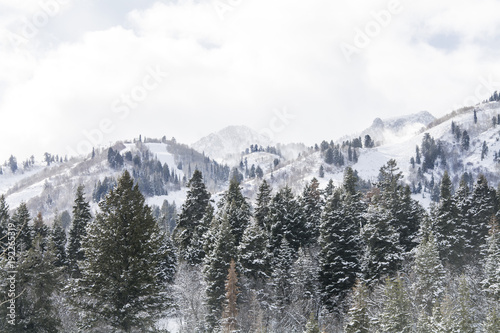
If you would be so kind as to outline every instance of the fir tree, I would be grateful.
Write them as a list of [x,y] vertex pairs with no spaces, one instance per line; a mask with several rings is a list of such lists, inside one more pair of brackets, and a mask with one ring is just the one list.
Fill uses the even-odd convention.
[[323,205],[321,193],[319,189],[319,183],[314,177],[310,183],[305,186],[301,199],[301,203],[305,226],[305,245],[316,244],[319,233],[319,224],[320,226],[322,207]]
[[462,138],[461,142],[461,146],[463,150],[468,151],[470,146],[470,138],[467,131],[465,130],[464,130],[461,136]]
[[370,320],[368,312],[368,288],[360,281],[358,279],[353,289],[352,303],[349,310],[347,315],[347,319],[344,331],[347,333],[366,333],[370,332]]
[[268,239],[264,231],[255,220],[247,228],[244,233],[238,249],[239,256],[239,261],[241,265],[243,274],[254,281],[262,280],[263,281],[267,278],[270,272],[270,256],[268,252]]
[[214,331],[219,325],[222,314],[222,307],[225,297],[224,288],[228,270],[232,259],[236,258],[237,253],[235,245],[234,235],[231,230],[231,226],[227,216],[223,216],[221,221],[217,228],[217,232],[214,231],[215,237],[213,249],[204,259],[204,272],[206,284],[206,304],[208,312],[206,319],[210,332]]
[[211,195],[207,190],[203,180],[202,174],[199,170],[195,170],[188,184],[189,190],[187,194],[185,202],[182,207],[177,221],[177,225],[174,230],[173,237],[178,249],[179,260],[188,262],[190,264],[197,264],[201,263],[204,257],[205,253],[198,250],[202,249],[199,243],[207,231],[209,227],[204,216],[209,205]]
[[329,199],[326,204],[322,219],[319,242],[320,246],[319,260],[320,264],[320,281],[322,286],[323,300],[326,305],[331,309],[340,306],[342,301],[348,292],[353,286],[356,278],[361,269],[360,265],[361,241],[359,236],[360,226],[363,222],[363,216],[364,208],[359,200],[359,196],[356,192],[354,195],[337,190]]
[[19,254],[30,249],[32,245],[32,226],[28,224],[31,218],[26,204],[22,202],[17,209],[12,217],[11,221],[18,235],[16,239],[16,252]]
[[177,268],[177,257],[174,245],[169,235],[163,232],[162,238],[162,242],[160,247],[158,251],[160,255],[160,260],[158,264],[159,276],[158,275],[159,281],[165,284],[173,284]]
[[475,333],[475,325],[473,321],[473,317],[471,315],[471,311],[472,305],[470,297],[470,292],[466,278],[463,274],[459,281],[459,286],[458,290],[459,294],[458,301],[458,307],[456,315],[456,320],[454,320],[456,327],[456,331],[462,333]]
[[80,277],[80,271],[79,262],[85,259],[85,253],[81,244],[83,239],[86,235],[86,228],[92,219],[89,202],[84,199],[84,186],[80,185],[77,189],[73,209],[73,219],[69,235],[67,254],[70,266],[70,270],[73,277]]
[[366,224],[362,227],[362,235],[365,246],[362,262],[362,270],[366,283],[370,285],[388,276],[393,276],[400,267],[402,260],[402,248],[399,244],[399,235],[389,223],[390,219],[390,215],[385,209],[378,207],[371,207],[368,211]]
[[295,252],[300,248],[299,247],[306,244],[306,232],[302,211],[300,205],[289,187],[286,187],[277,192],[273,198],[270,205],[271,222],[270,241],[270,248],[274,253],[279,247],[284,237]]
[[386,278],[385,283],[385,291],[384,308],[380,318],[381,328],[383,332],[403,333],[407,332],[411,332],[411,313],[410,304],[408,296],[405,292],[402,279],[398,275],[395,279]]
[[235,239],[235,246],[238,246],[241,241],[244,231],[250,222],[251,215],[250,206],[243,195],[238,181],[233,178],[230,183],[229,187],[218,204],[219,210],[219,217],[224,216],[227,218],[231,226],[231,231],[233,232]]
[[440,195],[441,199],[434,215],[434,230],[441,258],[447,262],[455,264],[460,260],[460,250],[462,236],[458,219],[459,213],[452,195],[452,184],[447,172],[445,170],[441,183]]
[[8,224],[10,220],[9,211],[9,207],[6,201],[4,196],[3,193],[0,197],[0,248],[3,249],[3,244],[7,243],[8,239],[7,240]]
[[272,199],[271,194],[271,189],[269,185],[266,180],[263,180],[260,186],[257,194],[256,203],[254,214],[255,220],[260,227],[267,232],[271,231],[270,230],[269,213],[269,205]]
[[485,269],[486,277],[483,282],[483,287],[487,294],[494,302],[498,302],[500,299],[500,229],[497,221],[494,216],[491,221],[491,226],[489,234],[487,241],[487,247]]
[[41,236],[37,236],[33,242],[33,246],[23,255],[19,263],[16,281],[16,289],[20,290],[16,303],[16,317],[14,326],[9,325],[5,332],[57,332],[61,324],[53,299],[54,294],[60,287],[58,270],[52,265],[55,260],[53,245],[50,243],[44,252],[39,244],[42,243]]
[[67,265],[66,243],[67,239],[66,237],[66,233],[62,226],[62,221],[60,215],[56,213],[56,216],[54,220],[51,232],[51,239],[54,245],[54,249],[56,260],[54,263],[55,267],[59,267]]
[[469,223],[466,227],[466,248],[470,259],[471,258],[479,258],[481,252],[484,248],[489,228],[489,223],[491,218],[496,212],[496,194],[494,190],[488,186],[488,183],[484,175],[480,175],[475,186],[474,186],[471,197],[471,201],[473,204],[468,212],[470,217]]
[[415,254],[415,259],[413,269],[416,276],[416,281],[414,287],[417,303],[426,314],[430,315],[434,307],[439,301],[443,292],[445,272],[439,256],[438,249],[433,232],[423,226],[423,231],[422,240],[416,249]]
[[83,328],[87,330],[93,327],[100,327],[115,331],[122,330],[128,332],[134,330],[148,331],[152,328],[160,313],[168,304],[166,297],[162,291],[159,269],[163,254],[159,251],[162,244],[162,237],[157,224],[152,215],[150,207],[146,205],[144,197],[126,170],[118,181],[117,187],[110,192],[100,204],[101,211],[89,225],[82,245],[86,259],[82,266],[82,277],[78,281],[79,304],[85,312]]

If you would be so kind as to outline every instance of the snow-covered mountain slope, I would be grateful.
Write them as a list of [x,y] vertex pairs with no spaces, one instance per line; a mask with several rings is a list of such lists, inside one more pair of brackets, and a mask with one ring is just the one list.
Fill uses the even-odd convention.
[[377,146],[384,144],[404,142],[406,140],[417,134],[424,129],[436,119],[433,115],[426,111],[421,111],[421,112],[413,114],[386,119],[383,120],[379,118],[375,119],[370,127],[361,132],[359,136],[363,139],[366,135],[370,135],[370,136]]
[[274,144],[269,139],[250,128],[246,126],[229,126],[215,133],[213,133],[199,140],[192,145],[193,148],[220,162],[234,162],[236,159],[239,163],[239,158],[241,157],[241,153],[251,146],[256,144],[260,146],[266,147]]

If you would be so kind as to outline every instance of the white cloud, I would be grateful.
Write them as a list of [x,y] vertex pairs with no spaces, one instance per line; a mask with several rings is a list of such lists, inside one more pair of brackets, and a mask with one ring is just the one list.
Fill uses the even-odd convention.
[[[373,13],[387,10],[390,1],[358,1],[341,4],[316,0],[306,1],[283,1],[243,0],[221,20],[211,1],[158,2],[148,8],[136,8],[121,19],[114,17],[108,21],[119,23],[99,29],[77,18],[79,9],[89,18],[95,12],[101,22],[106,21],[97,1],[86,5],[75,1],[71,8],[60,13],[43,33],[31,40],[26,49],[14,48],[4,33],[0,38],[0,56],[0,110],[5,128],[0,131],[1,142],[10,142],[0,146],[0,160],[6,159],[10,153],[27,156],[34,152],[39,156],[45,151],[62,154],[87,139],[82,132],[96,130],[103,119],[110,119],[115,129],[103,135],[102,143],[143,134],[147,136],[176,136],[180,141],[189,142],[229,124],[248,124],[258,129],[269,126],[275,108],[285,107],[297,117],[277,138],[289,141],[304,141],[309,144],[324,139],[336,138],[369,125],[375,116],[392,116],[426,109],[438,115],[448,112],[475,91],[481,77],[498,72],[499,66],[489,53],[496,48],[487,41],[495,38],[499,22],[494,15],[500,8],[496,1],[485,0],[469,4],[444,1],[438,3],[428,0],[417,2],[401,0],[402,12],[391,16],[390,23],[347,63],[340,49],[340,43],[353,44],[357,29],[363,30],[374,20]],[[113,111],[114,102],[143,83],[150,69],[158,67],[169,75],[125,118]],[[31,8],[10,8],[13,14],[0,16],[0,30],[9,31],[14,16],[37,9]],[[453,33],[455,48],[450,48],[439,41]],[[60,26],[76,31],[60,31]],[[7,2],[0,0],[0,8]]]

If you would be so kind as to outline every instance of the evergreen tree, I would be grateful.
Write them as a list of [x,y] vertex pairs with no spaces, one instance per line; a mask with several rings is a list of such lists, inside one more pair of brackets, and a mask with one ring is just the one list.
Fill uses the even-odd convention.
[[475,325],[473,321],[473,317],[471,315],[471,310],[472,306],[468,284],[465,276],[463,274],[459,281],[459,286],[458,290],[459,294],[458,301],[458,307],[455,321],[457,329],[456,331],[462,333],[475,333]]
[[237,252],[235,244],[235,238],[233,233],[227,216],[223,216],[217,227],[216,233],[214,230],[215,238],[212,252],[208,252],[204,260],[204,272],[206,284],[206,304],[208,312],[206,319],[210,332],[213,332],[219,326],[222,313],[222,307],[225,297],[224,288],[228,270],[232,259],[236,258]]
[[305,186],[301,199],[301,205],[304,218],[305,228],[305,245],[316,244],[319,233],[319,227],[321,219],[322,207],[323,205],[321,193],[319,189],[319,183],[314,177],[310,183]]
[[276,193],[271,202],[270,207],[270,220],[271,224],[270,237],[270,248],[274,253],[279,247],[284,237],[295,252],[302,246],[306,244],[306,234],[305,225],[303,220],[303,216],[300,205],[289,187],[285,187]]
[[434,215],[434,230],[441,258],[447,262],[455,264],[460,260],[461,251],[460,247],[462,238],[460,227],[458,220],[459,216],[458,210],[452,196],[452,183],[446,170],[441,181],[440,195],[441,199]]
[[470,146],[470,138],[467,131],[465,130],[464,130],[461,136],[462,137],[461,146],[463,150],[468,151]]
[[335,187],[332,179],[330,179],[326,187],[325,186],[324,195],[325,199],[328,199],[334,192]]
[[73,219],[69,235],[67,254],[70,266],[71,275],[77,279],[80,275],[79,261],[85,260],[85,253],[82,247],[82,240],[86,235],[86,230],[87,226],[91,221],[92,219],[89,202],[85,200],[84,193],[84,186],[80,185],[77,189],[73,209]]
[[370,320],[368,312],[368,288],[360,281],[358,279],[353,289],[352,303],[349,310],[347,315],[347,319],[344,331],[347,333],[366,333],[370,332]]
[[239,261],[241,265],[243,274],[254,281],[262,280],[263,281],[267,278],[270,272],[270,256],[268,252],[268,239],[264,231],[255,220],[247,228],[244,233],[238,249],[239,256]]
[[326,150],[324,159],[325,163],[329,164],[330,165],[334,163],[334,152],[332,148],[331,147]]
[[158,252],[161,256],[158,264],[159,274],[159,281],[165,284],[173,284],[174,280],[177,269],[177,257],[174,245],[169,235],[163,232],[162,238],[162,242]]
[[231,230],[235,237],[235,247],[240,244],[244,231],[250,222],[251,215],[250,206],[243,195],[238,181],[233,178],[230,182],[229,188],[224,194],[218,204],[219,210],[219,218],[225,216],[228,220],[231,226]]
[[54,245],[54,252],[56,260],[55,259],[54,266],[59,267],[67,265],[66,243],[67,239],[66,237],[66,233],[62,226],[62,221],[60,215],[56,213],[56,216],[54,220],[51,232],[51,239]]
[[269,205],[272,199],[271,194],[271,189],[269,185],[266,180],[263,180],[259,188],[257,195],[255,208],[254,212],[254,216],[255,220],[260,227],[267,232],[271,231],[270,230],[269,211]]
[[487,241],[487,247],[485,269],[486,277],[483,282],[483,287],[487,294],[494,302],[498,302],[500,299],[500,229],[497,221],[495,217],[493,217],[489,234]]
[[187,262],[192,265],[201,263],[206,253],[200,251],[200,242],[207,231],[209,226],[204,218],[208,206],[210,206],[210,193],[208,192],[204,183],[202,174],[199,170],[195,170],[188,184],[189,189],[177,221],[177,225],[174,230],[173,234],[173,238],[178,249],[179,260]]
[[403,282],[399,276],[398,276],[393,279],[387,277],[385,281],[385,291],[384,308],[380,317],[381,331],[389,333],[391,332],[396,333],[400,333],[411,332],[411,309],[408,295],[406,294],[403,286]]
[[415,273],[416,277],[414,288],[416,296],[416,300],[422,311],[429,315],[431,314],[434,307],[440,300],[443,292],[445,272],[439,256],[438,249],[434,235],[429,229],[424,226],[423,231],[422,240],[416,249],[415,254],[415,259],[413,269]]
[[337,190],[327,201],[322,218],[322,222],[320,230],[320,251],[319,255],[320,269],[320,281],[322,286],[323,302],[331,309],[341,306],[342,302],[349,290],[353,287],[356,278],[361,269],[360,267],[361,241],[359,236],[360,230],[360,226],[363,222],[363,216],[364,208],[359,199],[359,194],[355,193],[353,195],[346,191]]
[[152,329],[159,315],[168,303],[160,281],[160,263],[164,254],[159,251],[162,245],[162,237],[157,224],[152,215],[150,207],[146,205],[144,197],[128,172],[124,171],[116,186],[99,205],[101,211],[89,225],[82,246],[86,259],[81,268],[82,277],[78,281],[79,305],[85,310],[83,329],[87,330],[96,327],[108,330],[129,332],[133,330],[148,331]]
[[321,165],[319,170],[319,174],[318,174],[320,178],[324,178],[325,174],[323,165]]
[[16,241],[16,252],[19,254],[30,249],[32,245],[32,226],[28,224],[31,219],[26,203],[22,202],[17,209],[14,214],[11,220],[15,230],[18,234]]
[[402,260],[402,254],[403,250],[399,243],[399,235],[389,223],[390,219],[390,215],[385,209],[378,207],[370,207],[367,214],[367,221],[362,230],[362,235],[365,246],[362,262],[362,270],[366,283],[370,285],[388,276],[393,276],[400,267]]
[[490,218],[496,213],[496,195],[495,190],[489,187],[485,176],[480,174],[472,191],[471,200],[472,204],[468,213],[470,217],[468,226],[466,224],[466,249],[470,258],[479,258],[480,253],[484,250],[486,239],[488,234]]

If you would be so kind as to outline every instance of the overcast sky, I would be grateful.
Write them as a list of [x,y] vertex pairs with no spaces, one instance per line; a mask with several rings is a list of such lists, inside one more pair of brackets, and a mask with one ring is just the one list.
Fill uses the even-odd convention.
[[33,153],[39,161],[44,151],[62,155],[83,152],[91,146],[139,136],[155,137],[168,136],[189,144],[203,136],[229,125],[245,124],[263,133],[271,134],[276,141],[314,143],[326,139],[335,139],[369,126],[375,117],[389,117],[426,110],[439,117],[460,106],[473,104],[500,87],[500,19],[500,2],[495,0],[462,1],[442,0],[401,1],[261,0],[174,1],[126,0],[0,0],[0,162],[15,154],[21,161]]

